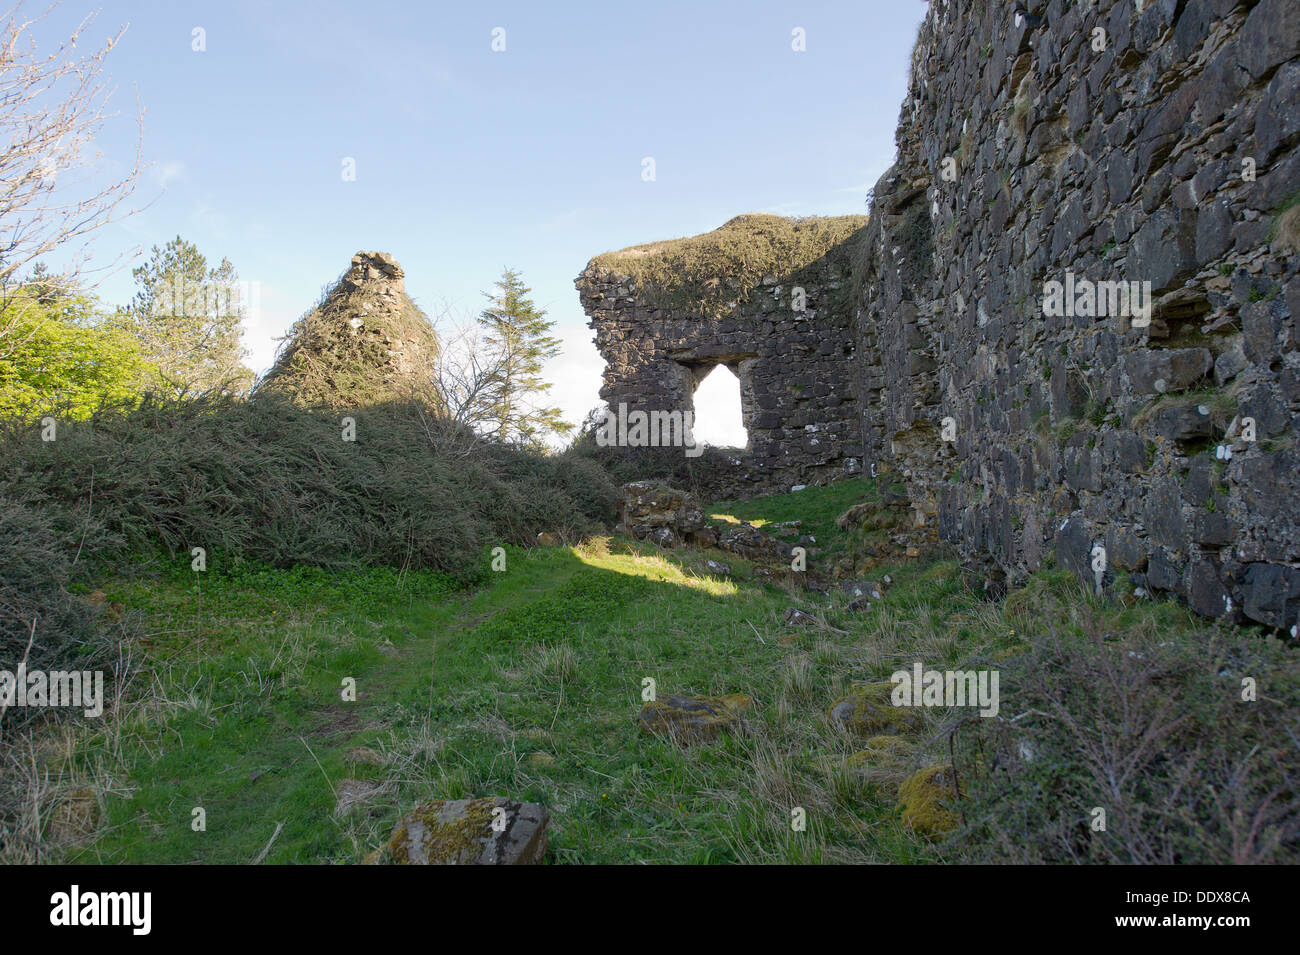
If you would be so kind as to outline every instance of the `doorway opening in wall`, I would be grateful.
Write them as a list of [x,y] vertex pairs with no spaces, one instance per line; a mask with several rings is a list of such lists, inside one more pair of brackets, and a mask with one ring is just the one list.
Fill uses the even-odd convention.
[[740,380],[726,365],[718,364],[702,379],[693,395],[694,415],[694,435],[697,441],[710,446],[743,449],[748,446],[748,435],[743,423]]

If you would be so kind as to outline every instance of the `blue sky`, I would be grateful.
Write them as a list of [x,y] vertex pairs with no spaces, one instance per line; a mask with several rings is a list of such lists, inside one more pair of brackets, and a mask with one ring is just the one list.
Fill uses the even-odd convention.
[[[596,403],[602,367],[571,282],[591,256],[627,245],[707,231],[743,212],[834,215],[864,212],[865,191],[889,165],[910,52],[926,6],[917,0],[816,3],[746,2],[552,3],[322,2],[112,2],[63,1],[33,34],[46,50],[88,12],[100,13],[79,47],[88,50],[125,23],[127,32],[107,60],[117,110],[97,143],[108,164],[129,163],[135,147],[134,103],[144,106],[144,158],[153,164],[134,200],[145,210],[106,229],[95,238],[95,262],[181,234],[215,262],[226,256],[260,291],[260,308],[245,329],[252,367],[262,372],[273,358],[275,341],[361,249],[389,251],[403,264],[409,294],[434,317],[446,307],[464,318],[474,315],[504,265],[520,270],[564,342],[564,354],[549,367],[554,399],[576,421]],[[131,297],[129,267],[105,277],[98,291],[111,304]],[[655,182],[641,179],[644,157],[655,159]],[[806,52],[791,49],[795,27],[805,30]],[[496,27],[505,29],[505,51],[490,49]],[[342,164],[355,159],[356,181],[343,181]],[[206,51],[194,51],[193,29],[202,28]]]

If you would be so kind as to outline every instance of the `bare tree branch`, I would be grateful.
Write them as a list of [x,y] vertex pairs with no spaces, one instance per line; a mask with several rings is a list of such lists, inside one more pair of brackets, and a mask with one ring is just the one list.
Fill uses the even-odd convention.
[[20,2],[5,13],[0,28],[0,130],[9,142],[0,154],[0,358],[10,353],[5,341],[14,334],[32,297],[23,293],[23,277],[40,259],[56,250],[69,256],[61,274],[43,277],[43,285],[67,289],[82,282],[88,273],[89,239],[96,231],[118,218],[119,205],[133,193],[144,166],[142,159],[143,112],[137,107],[138,140],[133,165],[125,175],[103,177],[100,154],[92,146],[106,118],[111,91],[105,81],[104,60],[124,33],[124,26],[93,53],[79,56],[76,52],[77,39],[93,24],[94,15],[87,16],[68,39],[47,55],[41,55],[30,32],[50,12],[23,19]]

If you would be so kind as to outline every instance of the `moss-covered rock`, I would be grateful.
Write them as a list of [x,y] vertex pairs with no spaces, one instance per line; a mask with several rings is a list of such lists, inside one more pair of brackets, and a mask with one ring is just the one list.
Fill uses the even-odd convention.
[[893,683],[877,683],[856,687],[837,701],[828,709],[828,717],[833,724],[856,736],[869,737],[884,735],[894,735],[920,729],[924,725],[921,715],[912,707],[895,707],[891,700]]
[[549,812],[539,804],[518,802],[498,796],[458,800],[436,800],[421,805],[399,820],[387,845],[366,857],[365,862],[373,864],[426,865],[505,865],[540,864],[546,852]]
[[686,744],[714,739],[723,731],[743,725],[744,714],[754,706],[751,696],[737,693],[714,697],[694,697],[672,696],[647,703],[642,707],[638,719],[642,730],[655,735],[666,736],[675,742]]
[[955,828],[959,823],[959,815],[950,807],[960,796],[950,767],[942,765],[932,765],[917,772],[904,781],[899,790],[899,801],[902,807],[902,818],[905,825],[922,835],[934,839]]

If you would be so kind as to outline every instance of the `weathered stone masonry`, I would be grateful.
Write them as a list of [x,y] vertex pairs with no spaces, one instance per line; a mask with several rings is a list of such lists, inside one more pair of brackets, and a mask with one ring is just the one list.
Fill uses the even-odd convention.
[[[1053,544],[1058,560],[1091,581],[1093,548],[1105,547],[1107,584],[1118,576],[1151,590],[1176,591],[1204,615],[1290,627],[1300,608],[1300,360],[1295,333],[1300,297],[1294,221],[1281,214],[1300,188],[1300,11],[1292,0],[1030,2],[1029,17],[1014,18],[1010,4],[933,2],[913,55],[912,82],[897,131],[897,163],[877,185],[858,320],[863,341],[880,342],[886,373],[879,404],[884,428],[880,449],[906,477],[917,514],[937,521],[942,536],[1014,577],[1041,564]],[[1044,282],[1065,280],[1067,271],[1090,280],[1149,281],[1156,301],[1150,328],[1136,328],[1124,317],[1047,317],[1042,308]],[[939,440],[944,417],[956,421],[956,442]],[[1244,417],[1256,419],[1256,442],[1241,440]]]
[[[772,342],[754,324],[694,326],[636,307],[636,291],[606,284],[599,300],[583,296],[607,361],[605,398],[633,389],[649,397],[675,355],[794,355],[765,371],[749,398],[779,394],[786,378],[810,373],[842,402],[833,408],[777,401],[779,428],[750,436],[773,486],[792,483],[774,464],[803,454],[802,424],[830,424],[841,456],[892,467],[906,481],[917,521],[930,523],[1001,587],[1052,558],[1094,582],[1093,557],[1104,549],[1104,583],[1177,593],[1202,615],[1290,628],[1300,618],[1300,252],[1300,13],[1294,0],[1028,0],[1020,17],[1009,3],[932,0],[915,48],[910,85],[898,126],[896,163],[876,185],[871,219],[851,256],[858,298],[827,326],[772,322]],[[1042,309],[1045,283],[1068,277],[1149,282],[1155,306],[1149,328],[1121,315],[1053,317]],[[946,417],[955,425],[954,442],[942,438]],[[1255,441],[1245,440],[1245,418],[1255,421]]]
[[659,306],[626,274],[593,262],[575,282],[606,364],[601,396],[612,408],[624,402],[630,410],[692,410],[694,389],[717,364],[726,365],[741,382],[742,415],[750,444],[739,455],[733,488],[755,492],[808,483],[859,470],[863,451],[857,418],[855,341],[848,312],[849,251],[841,248],[783,274],[766,275],[757,287],[737,291],[737,302],[720,318],[696,308]]

